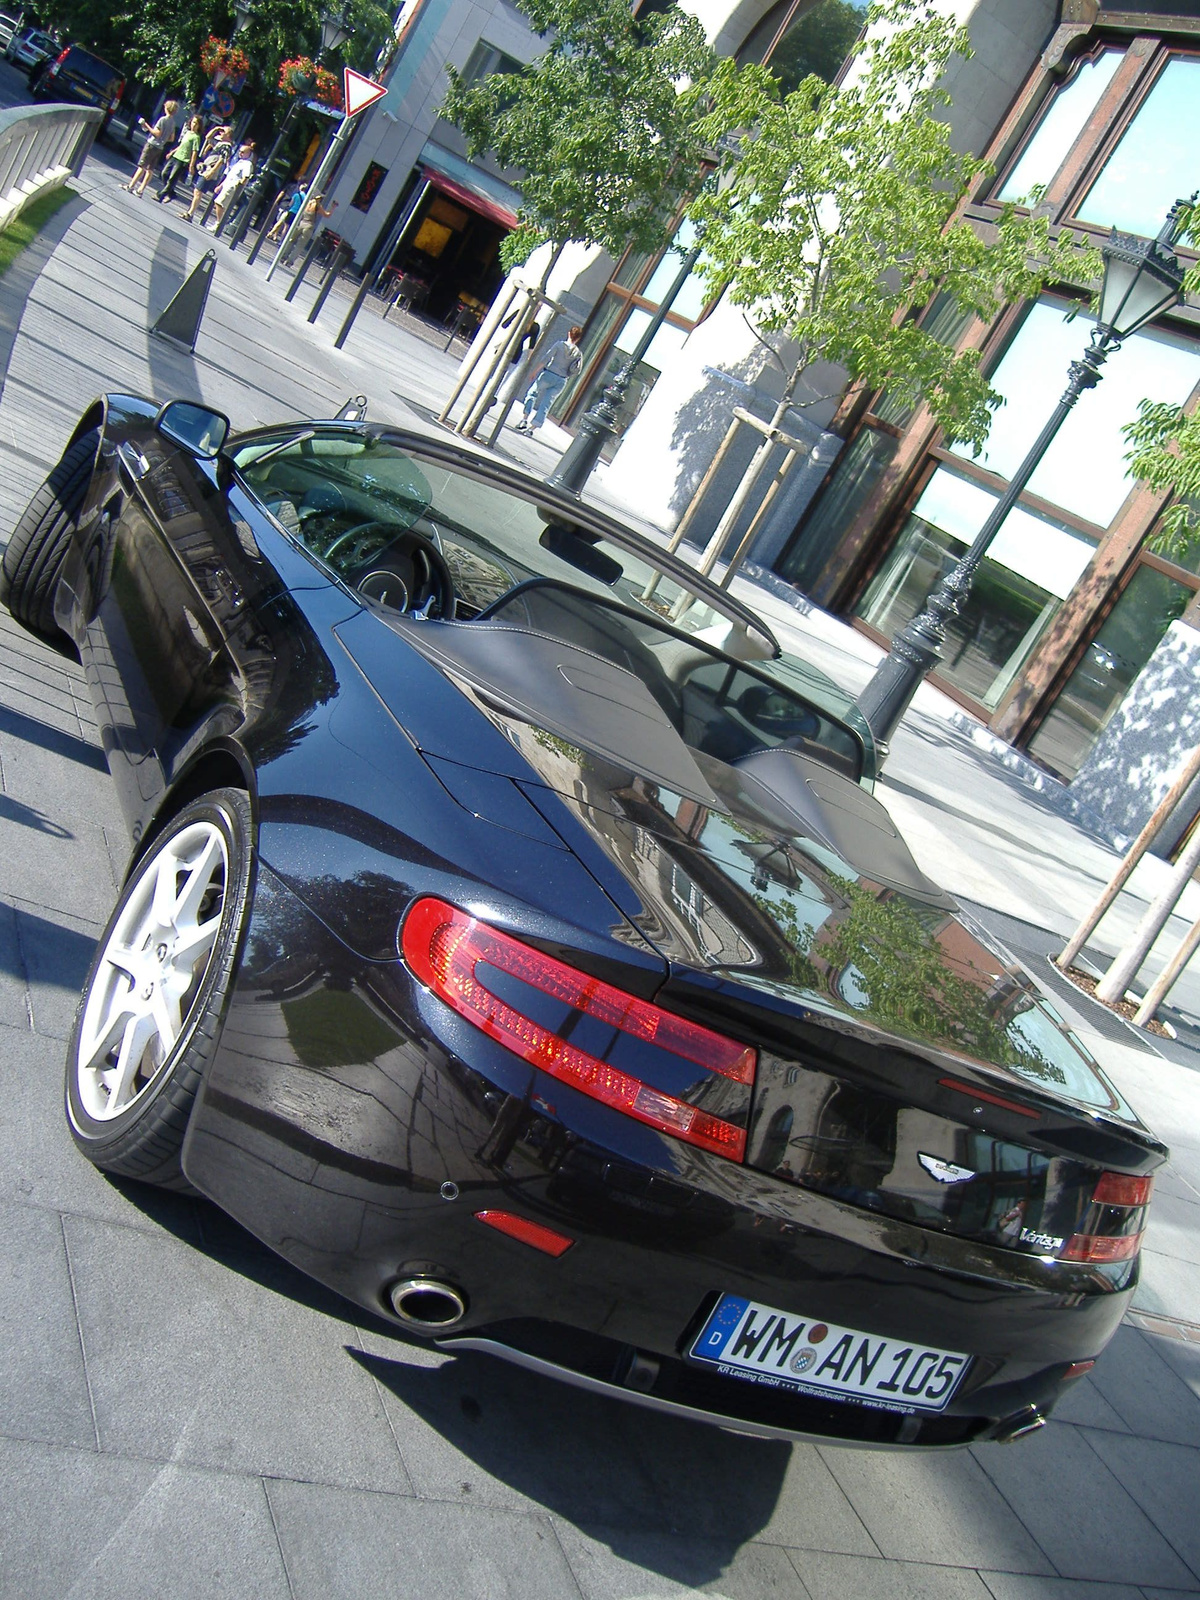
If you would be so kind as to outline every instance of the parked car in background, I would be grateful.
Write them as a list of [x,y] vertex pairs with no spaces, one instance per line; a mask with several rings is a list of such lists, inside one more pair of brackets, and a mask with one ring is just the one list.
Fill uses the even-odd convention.
[[12,34],[5,48],[6,59],[20,67],[34,69],[59,52],[60,45],[53,35],[35,26],[22,27]]
[[16,16],[9,13],[0,12],[0,48],[6,49],[14,35],[19,29],[23,12]]
[[99,133],[104,132],[124,90],[124,79],[119,71],[93,53],[77,45],[68,45],[56,56],[43,61],[31,70],[29,82],[30,92],[35,100],[62,101],[100,107],[105,114]]

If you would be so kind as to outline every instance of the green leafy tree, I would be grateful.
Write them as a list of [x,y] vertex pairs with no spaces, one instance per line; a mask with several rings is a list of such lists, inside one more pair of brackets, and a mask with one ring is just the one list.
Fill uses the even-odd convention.
[[[854,383],[887,388],[896,399],[926,402],[948,439],[982,445],[997,398],[982,374],[979,351],[955,352],[923,329],[916,317],[938,294],[960,309],[990,319],[1003,301],[1034,295],[1048,279],[1087,280],[1096,275],[1100,259],[1064,235],[1052,241],[1046,219],[1008,212],[985,236],[959,214],[960,203],[989,166],[954,149],[942,111],[949,97],[938,85],[953,58],[971,54],[967,35],[928,0],[889,0],[868,12],[868,30],[856,49],[853,69],[836,89],[812,75],[787,95],[767,68],[720,63],[707,87],[712,105],[700,128],[709,145],[740,140],[737,157],[726,157],[725,182],[704,188],[689,210],[705,239],[701,268],[714,292],[724,292],[742,311],[785,375],[772,426],[779,428],[808,374],[824,362],[842,367]],[[709,547],[712,561],[748,500],[773,448],[769,438],[760,446]],[[799,402],[808,406],[829,397],[820,392]]]
[[695,124],[712,58],[697,20],[678,8],[634,18],[628,0],[519,0],[520,8],[548,45],[540,59],[518,73],[493,74],[470,86],[452,68],[444,113],[462,128],[472,157],[490,151],[503,166],[521,171],[522,224],[504,258],[506,266],[525,257],[536,243],[550,239],[559,251],[570,241],[600,246],[616,257],[628,247],[654,251],[662,246],[670,220],[699,174],[703,149]]
[[[1167,557],[1194,559],[1196,537],[1200,529],[1200,412],[1187,413],[1182,407],[1146,399],[1141,402],[1137,418],[1124,429],[1130,448],[1128,457],[1134,475],[1154,491],[1173,493],[1176,501],[1167,509],[1151,541],[1151,546]],[[1184,277],[1184,295],[1200,300],[1200,266],[1193,266]],[[1193,247],[1200,246],[1200,219],[1194,210],[1183,232]]]
[[[226,0],[133,0],[116,13],[95,5],[94,0],[51,0],[46,20],[63,28],[73,40],[88,46],[147,85],[180,90],[190,99],[198,98],[208,81],[200,65],[200,49],[210,34],[227,39],[233,30],[233,13]],[[276,106],[279,62],[285,58],[317,49],[320,39],[320,5],[317,0],[258,0],[253,17],[236,39],[251,61],[253,67],[238,101],[245,109]],[[373,0],[353,0],[349,11],[356,28],[340,55],[347,65],[369,65],[391,29],[389,12]],[[341,60],[327,63],[340,73]]]

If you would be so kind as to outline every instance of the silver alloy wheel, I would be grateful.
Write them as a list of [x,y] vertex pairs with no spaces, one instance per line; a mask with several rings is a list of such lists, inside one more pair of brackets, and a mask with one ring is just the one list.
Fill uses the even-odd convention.
[[172,1055],[187,1024],[191,1006],[206,974],[222,919],[229,865],[226,841],[216,824],[200,819],[168,839],[144,861],[100,955],[79,1026],[75,1066],[77,1088],[83,1110],[97,1122],[107,1122],[123,1114],[151,1087]]

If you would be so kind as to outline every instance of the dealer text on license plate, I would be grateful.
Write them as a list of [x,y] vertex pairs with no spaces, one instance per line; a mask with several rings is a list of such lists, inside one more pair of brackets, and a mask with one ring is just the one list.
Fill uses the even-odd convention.
[[968,1355],[887,1339],[779,1310],[729,1294],[722,1296],[690,1350],[692,1359],[718,1367],[723,1373],[779,1387],[849,1399],[891,1409],[941,1411],[952,1396],[971,1359]]

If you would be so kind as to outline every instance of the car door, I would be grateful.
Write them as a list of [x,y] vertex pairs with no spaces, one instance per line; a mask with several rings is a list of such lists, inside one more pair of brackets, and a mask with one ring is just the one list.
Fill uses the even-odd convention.
[[123,438],[115,451],[120,493],[102,531],[100,547],[84,555],[90,581],[83,655],[123,807],[131,822],[150,811],[203,729],[238,727],[243,719],[248,668],[265,647],[259,640],[258,603],[280,587],[278,577],[262,557],[245,516],[234,515],[215,464],[198,460],[151,428]]

